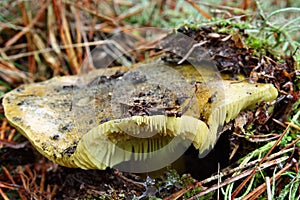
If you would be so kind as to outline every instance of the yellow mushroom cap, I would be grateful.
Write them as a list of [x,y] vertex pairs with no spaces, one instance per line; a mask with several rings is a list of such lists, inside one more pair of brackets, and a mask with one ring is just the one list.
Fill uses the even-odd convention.
[[[151,171],[161,168],[170,163],[191,144],[202,153],[212,148],[218,137],[218,131],[224,124],[235,118],[240,111],[263,100],[270,101],[277,97],[277,91],[272,84],[250,84],[246,81],[236,82],[225,80],[217,80],[211,84],[205,82],[201,76],[205,76],[206,72],[199,72],[191,65],[172,67],[156,63],[151,63],[130,69],[126,68],[114,68],[97,70],[85,75],[56,77],[44,82],[24,85],[4,95],[3,104],[6,117],[36,148],[40,152],[49,159],[61,165],[86,169],[105,169],[132,160],[149,162],[153,167],[146,170]],[[143,165],[140,169],[136,168],[136,173],[145,170]],[[208,75],[206,80],[212,77]]]

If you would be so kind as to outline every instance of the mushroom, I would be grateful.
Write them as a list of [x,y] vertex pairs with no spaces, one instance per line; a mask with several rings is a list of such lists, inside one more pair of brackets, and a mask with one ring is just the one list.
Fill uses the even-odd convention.
[[[130,68],[119,67],[104,69],[99,69],[83,75],[56,77],[43,82],[24,85],[6,94],[3,99],[5,114],[10,123],[18,129],[33,145],[39,152],[54,162],[69,167],[87,169],[103,169],[110,167],[119,166],[123,170],[132,167],[131,171],[138,172],[153,171],[163,167],[175,160],[192,144],[202,154],[210,150],[214,145],[219,136],[218,132],[223,125],[236,117],[240,111],[263,101],[270,101],[276,98],[278,93],[272,84],[251,84],[246,81],[235,81],[222,79],[213,72],[206,68],[197,71],[193,65],[170,66],[157,62],[140,64]],[[139,163],[133,166],[132,162]]]

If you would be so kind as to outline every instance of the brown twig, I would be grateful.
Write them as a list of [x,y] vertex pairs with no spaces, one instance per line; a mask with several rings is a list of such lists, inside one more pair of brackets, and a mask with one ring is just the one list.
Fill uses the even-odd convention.
[[11,39],[6,42],[4,46],[6,47],[10,46],[16,42],[34,26],[40,18],[44,14],[45,10],[50,2],[50,0],[47,0],[42,6],[39,10],[35,17],[28,25],[29,26],[24,27],[21,31],[12,37]]
[[[168,197],[164,199],[173,199],[174,196],[178,197],[176,196],[182,195],[195,187],[198,187],[206,184],[218,179],[219,181],[220,177],[223,177],[228,176],[228,175],[242,170],[250,167],[256,164],[261,160],[257,158],[257,160],[250,162],[245,165],[236,167],[236,168],[228,170],[225,169],[220,173],[216,175],[210,177],[204,180],[200,181],[194,186],[189,186],[177,192],[173,195],[173,194]],[[271,161],[268,162],[263,164],[260,169],[263,169],[279,163],[283,162],[289,158],[288,156],[277,158],[279,159],[272,160],[270,159],[274,159],[276,157],[286,153],[294,149],[287,149],[284,151],[278,152],[271,155],[266,159]],[[219,188],[224,187],[222,186],[229,184],[227,180],[226,184],[222,182],[215,186],[212,191],[204,192],[205,191],[204,189],[202,194],[196,194],[201,196],[196,196],[198,197],[202,196],[206,194]],[[239,176],[237,175],[234,177],[232,182],[242,178],[251,172],[251,169],[242,172],[243,175]],[[226,179],[229,180],[231,179]]]
[[191,5],[201,14],[207,19],[211,19],[212,18],[211,15],[210,15],[196,4],[193,0],[187,0],[187,2]]
[[[59,46],[60,49],[64,49],[80,47],[97,46],[97,45],[108,44],[114,43],[113,41],[109,40],[99,40],[101,41],[87,42],[82,43],[76,44],[78,43],[63,45]],[[28,55],[41,54],[46,52],[50,52],[55,50],[52,48],[45,48],[43,49],[30,52],[19,53],[19,54],[8,56],[5,58],[0,58],[0,63],[1,61],[10,60],[15,60],[20,58],[30,56]],[[115,43],[117,46],[119,45]]]
[[216,5],[206,2],[202,2],[204,1],[197,0],[196,2],[199,4],[212,8],[217,8],[223,10],[227,10],[237,14],[246,14],[246,11],[242,9],[229,6],[220,5]]
[[[204,190],[196,195],[188,199],[189,200],[193,200],[198,198],[207,194],[224,186],[251,175],[251,174],[253,170],[251,169],[249,169],[231,178],[229,178],[222,182],[214,185],[205,190]],[[283,158],[279,158],[274,160],[273,160],[260,165],[261,166],[257,167],[257,170],[262,170],[277,164],[281,163],[283,160]]]
[[[244,200],[254,200],[258,198],[266,189],[266,183],[264,183],[262,184],[254,190],[248,194],[242,199]],[[293,166],[297,161],[293,159],[292,162],[289,163],[277,173],[275,175],[270,181],[272,181],[272,179],[278,180],[279,177],[285,172]]]
[[49,42],[53,49],[56,54],[60,55],[61,53],[61,48],[60,50],[59,45],[55,35],[56,35],[57,29],[56,22],[54,14],[53,6],[51,5],[49,5],[47,9],[47,20],[48,32]]
[[58,185],[55,184],[53,187],[53,188],[50,194],[50,198],[48,199],[53,199],[53,198],[57,192],[58,188]]
[[[2,166],[2,169],[7,177],[13,185],[16,185],[16,183],[10,173],[8,169],[4,166]],[[23,194],[22,196],[21,190],[18,190],[18,193],[21,198],[21,199],[25,199],[24,196]]]
[[[55,76],[57,75],[59,71],[63,71],[61,67],[60,68],[60,63],[56,57],[50,52],[43,52],[42,55],[47,63],[50,65],[53,70],[53,76]],[[40,50],[42,50],[46,48],[45,44],[41,37],[37,33],[33,33],[33,40],[36,47]]]
[[[245,169],[257,164],[260,160],[261,159],[257,159],[257,160],[252,161],[244,165],[236,167],[232,169],[228,170],[224,169],[220,174],[212,176],[202,181],[201,182],[202,185],[218,179],[219,179],[221,175],[222,177],[227,176],[234,173]],[[267,158],[267,160],[271,160],[278,156],[282,155],[289,152],[293,150],[293,148],[290,148],[283,151],[278,152],[271,155]],[[289,158],[287,157],[281,157],[285,160]]]
[[44,162],[41,171],[42,169],[41,179],[39,188],[39,192],[42,194],[44,191],[46,176],[46,172],[45,159],[43,159],[43,163]]
[[9,171],[5,166],[2,166],[2,169],[7,177],[10,181],[11,183],[16,184]]
[[271,148],[261,160],[258,164],[258,166],[253,169],[251,174],[239,185],[233,193],[231,198],[234,199],[238,194],[244,186],[255,174],[259,167],[266,159],[273,150],[279,143],[281,140],[285,135],[288,131],[290,126],[288,125],[284,131]]
[[[20,1],[19,4],[19,6],[21,10],[24,26],[27,27],[29,24],[29,18],[27,12],[29,12],[25,10],[24,2]],[[28,56],[29,70],[30,71],[28,72],[35,73],[36,69],[36,64],[33,54],[32,56]],[[30,51],[34,50],[33,47],[32,37],[31,36],[30,31],[29,31],[25,34],[26,36],[27,41],[27,45],[28,51]]]
[[299,131],[300,131],[300,127],[297,125],[291,122],[285,122],[285,124],[289,125]]
[[68,58],[70,62],[71,69],[73,73],[74,74],[78,74],[80,67],[78,62],[77,59],[75,51],[72,47],[72,41],[70,33],[69,28],[66,17],[64,5],[63,6],[62,0],[52,0],[53,4],[53,6],[57,22],[57,25],[59,29],[61,39],[63,44],[71,47],[65,49],[68,56]]
[[1,188],[0,186],[0,193],[3,199],[6,200],[10,200],[6,194],[5,194]]
[[183,189],[176,192],[167,197],[166,197],[162,200],[176,200],[183,196],[184,194],[196,186],[189,186],[185,188],[183,188]]
[[13,142],[2,139],[0,139],[0,146],[2,146],[2,145],[10,148],[17,149],[23,148],[30,142],[26,141],[21,143]]
[[16,184],[9,183],[3,182],[0,181],[0,188],[6,188],[12,190],[17,190],[21,188],[22,187]]
[[26,177],[21,166],[18,166],[17,169],[17,171],[20,177],[23,187],[25,190],[25,191],[29,193],[30,192],[30,188],[29,184],[28,177]]
[[[0,141],[5,139],[5,133],[7,124],[7,120],[5,119],[3,119],[2,124],[0,128]],[[3,144],[0,143],[0,148],[1,148]]]
[[179,61],[178,62],[177,64],[182,64],[187,58],[188,60],[188,58],[190,55],[195,49],[195,48],[200,47],[207,43],[209,41],[203,41],[199,43],[193,45],[192,48],[189,49],[189,50],[183,58]]
[[[75,20],[76,36],[76,43],[81,43],[82,41],[82,29],[81,31],[82,24],[80,16],[80,13],[77,7],[72,6],[71,8],[75,16]],[[77,49],[77,56],[79,63],[82,63],[82,48],[80,47],[75,48]],[[80,3],[77,0],[76,4]]]
[[116,175],[122,179],[122,180],[135,185],[136,186],[140,189],[144,190],[145,188],[145,187],[142,183],[135,181],[132,180],[126,177],[122,174],[123,173],[117,170],[115,170],[114,173]]
[[118,26],[118,22],[114,19],[105,15],[103,15],[99,13],[96,11],[90,10],[89,8],[82,6],[79,4],[77,4],[69,0],[65,0],[64,2],[68,4],[73,5],[76,7],[77,7],[82,10],[93,15],[94,15],[99,18],[102,19],[102,20],[112,24],[113,25]]
[[16,129],[11,129],[11,130],[7,138],[7,141],[10,142],[11,142],[16,132]]
[[117,21],[121,21],[125,19],[136,15],[141,13],[142,12],[146,9],[144,6],[143,4],[143,6],[137,5],[135,5],[135,7],[128,9],[128,12],[125,12],[120,15],[117,17]]
[[284,150],[292,147],[294,149],[293,145],[294,146],[300,139],[299,136],[298,138],[289,143],[290,144],[286,146],[281,150]]

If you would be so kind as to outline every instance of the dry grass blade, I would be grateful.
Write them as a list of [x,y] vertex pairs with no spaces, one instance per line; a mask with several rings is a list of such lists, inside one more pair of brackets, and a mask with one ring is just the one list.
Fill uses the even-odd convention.
[[5,166],[2,166],[2,169],[7,177],[10,181],[11,183],[16,184],[9,171]]
[[[243,198],[243,200],[254,200],[258,198],[266,189],[268,184],[264,183],[258,187]],[[278,179],[281,175],[292,167],[296,162],[297,161],[293,159],[291,163],[289,163],[277,173],[274,176],[270,181],[272,181],[272,179],[278,180]]]
[[27,141],[21,143],[11,142],[6,140],[0,139],[0,144],[1,146],[5,146],[13,149],[20,149],[25,147],[29,142]]
[[14,70],[18,70],[13,64],[8,61],[9,59],[8,57],[2,49],[0,47],[0,52],[1,56],[0,61],[0,67],[3,68],[8,68]]
[[1,188],[0,189],[0,193],[3,199],[6,200],[10,200],[6,194],[5,194]]
[[256,4],[254,0],[243,0],[238,7],[242,8],[243,10],[247,10],[251,8],[252,7],[255,12],[256,8]]
[[118,16],[117,20],[120,21],[124,20],[125,19],[136,15],[139,14],[145,10],[147,8],[143,5],[139,5],[139,4],[135,6],[127,10],[129,11],[125,12]]
[[[75,15],[75,18],[76,22],[75,20],[76,37],[76,43],[81,43],[82,41],[82,32],[81,28],[83,25],[80,18],[80,13],[78,9],[79,8],[77,8],[73,6],[71,6],[71,10],[74,15]],[[76,48],[77,52],[77,56],[79,63],[82,63],[82,57],[83,53],[82,52],[82,48],[80,47],[78,47]],[[76,2],[77,4],[79,3],[77,2]]]
[[195,2],[191,0],[187,0],[188,3],[192,5],[195,9],[207,19],[211,19],[212,18],[211,15],[210,15],[205,11],[198,6]]
[[122,174],[123,173],[117,170],[115,170],[114,173],[116,175],[122,179],[123,180],[127,182],[135,185],[136,186],[141,189],[145,189],[146,185],[145,187],[142,183],[134,181],[126,177]]
[[17,171],[20,177],[23,187],[25,190],[25,191],[29,193],[30,191],[29,181],[28,179],[23,172],[23,170],[21,166],[18,166],[17,169]]
[[232,199],[234,199],[245,185],[255,174],[258,169],[258,168],[266,159],[273,150],[279,143],[288,131],[290,126],[289,124],[281,135],[276,141],[272,147],[261,160],[258,165],[258,166],[253,169],[251,174],[239,185],[233,193],[232,195]]
[[[95,69],[93,61],[92,56],[89,55],[91,55],[90,48],[87,46],[83,46],[85,47],[86,57],[83,62],[83,66],[81,67],[81,71],[82,73],[84,69],[85,70],[89,71],[93,69]],[[85,44],[89,43],[88,42],[88,40],[86,32],[85,32],[81,30],[84,43]]]
[[17,82],[20,83],[28,83],[32,82],[32,78],[30,76],[26,76],[26,74],[19,71],[8,69],[2,68],[2,66],[0,63],[0,77],[8,83],[12,85]]
[[[224,177],[239,171],[244,170],[250,167],[259,163],[260,159],[256,160],[248,163],[248,164],[241,166],[228,170],[224,169],[222,172],[208,178],[199,182],[194,186],[189,186],[175,193],[164,199],[165,200],[170,200],[182,196],[187,192],[195,187],[198,187],[209,183],[215,180],[219,180],[221,178],[219,177]],[[267,167],[262,166],[265,165],[269,167],[272,165],[281,163],[285,161],[289,158],[289,156],[281,156],[286,153],[290,152],[294,150],[293,148],[290,148],[283,151],[278,152],[271,155],[267,158],[268,162],[261,165],[262,169]],[[243,177],[251,172],[251,168],[241,173],[241,177],[240,178],[237,174],[235,177],[231,177],[235,180],[237,177],[238,179],[243,178]],[[212,191],[203,190],[203,193],[201,194],[197,194],[197,198],[200,195],[202,196]],[[221,188],[220,184],[223,184],[222,181],[219,185],[215,185],[214,190]],[[281,158],[273,159],[279,156],[283,157],[279,157]],[[271,164],[266,164],[269,163]]]
[[[209,193],[218,189],[231,183],[235,182],[244,178],[248,176],[248,177],[251,176],[251,175],[253,171],[252,169],[249,169],[231,178],[229,178],[224,181],[213,186],[208,188],[209,189],[204,190],[198,194],[188,199],[189,200],[191,200],[196,199]],[[262,170],[278,164],[283,162],[285,160],[289,158],[287,157],[283,157],[271,161],[265,162],[267,163],[261,164],[258,168],[257,166],[257,170]],[[199,182],[199,185],[201,185],[201,182]]]
[[50,0],[47,0],[40,9],[33,20],[27,25],[29,26],[24,27],[20,32],[15,35],[9,40],[6,42],[4,46],[6,47],[10,46],[16,42],[34,26],[43,14],[44,14],[45,10],[50,2]]
[[246,11],[243,9],[238,8],[229,6],[219,5],[215,5],[210,3],[197,0],[196,2],[201,5],[208,6],[206,7],[212,8],[216,8],[222,10],[227,10],[233,12],[231,13],[242,14],[246,14]]
[[42,169],[42,174],[39,188],[39,192],[42,194],[44,191],[46,176],[46,170],[44,166]]
[[[7,177],[13,185],[16,185],[16,183],[10,173],[8,169],[4,166],[2,166],[2,169]],[[21,198],[22,199],[26,199],[20,190],[18,190],[18,193]]]
[[[119,45],[113,41],[109,40],[99,40],[101,41],[89,42],[80,43],[78,44],[76,43],[68,45],[59,46],[60,49],[65,49],[81,47],[95,46],[105,44],[109,44],[113,43],[115,45],[119,48]],[[49,52],[54,51],[52,48],[45,48],[43,49],[30,52],[26,52],[14,55],[8,56],[4,59],[8,60],[14,60],[29,56],[29,55],[40,54]],[[0,62],[5,60],[3,59],[0,59]],[[3,68],[8,68],[4,66],[3,64]],[[0,63],[0,67],[1,67],[1,63]]]
[[300,131],[300,127],[297,125],[293,123],[288,122],[284,123],[294,128],[299,131]]
[[[57,75],[61,68],[60,69],[60,64],[59,60],[55,57],[54,56],[54,55],[49,52],[44,52],[42,54],[47,63],[50,65],[53,70],[53,76]],[[34,43],[37,48],[37,49],[42,50],[46,48],[45,44],[41,37],[36,33],[33,33],[33,39]]]
[[[27,15],[31,15],[31,11],[30,9],[28,10],[25,9],[24,2],[19,2],[19,6],[21,10],[22,14],[23,22],[24,22],[24,26],[27,27],[29,24],[29,16]],[[36,65],[35,61],[34,56],[29,56],[28,58],[29,68],[29,72],[34,73],[36,70]],[[26,34],[27,44],[28,51],[32,51],[34,49],[32,45],[33,44],[32,37],[30,33],[30,31],[29,30]],[[25,2],[28,3],[30,2]]]
[[193,188],[193,186],[190,186],[186,188],[181,189],[183,190],[178,191],[175,193],[174,193],[171,195],[163,199],[164,200],[176,200],[183,196],[184,194]]
[[0,188],[4,188],[12,190],[19,190],[17,189],[21,188],[21,186],[14,184],[3,182],[0,181]]
[[282,151],[292,147],[294,149],[295,149],[295,145],[300,139],[300,138],[298,138],[296,139],[291,142],[289,143],[291,144],[289,144],[285,147],[282,149]]
[[56,18],[58,27],[59,29],[61,39],[64,45],[71,46],[68,48],[66,48],[67,56],[68,54],[68,59],[70,62],[70,64],[73,74],[78,74],[80,69],[80,66],[77,59],[75,51],[72,47],[72,41],[69,29],[68,22],[66,18],[65,7],[61,0],[53,0],[53,5]]
[[75,3],[69,0],[64,0],[64,3],[68,4],[73,5],[76,7],[77,7],[82,10],[95,16],[103,20],[116,26],[118,26],[118,22],[114,19],[105,15],[103,15],[100,13],[96,11],[90,10],[89,8],[82,6],[77,3]]
[[47,9],[47,17],[48,35],[50,44],[52,47],[55,53],[59,55],[61,54],[61,52],[58,41],[57,40],[55,34],[57,30],[55,19],[54,13],[52,5],[49,5]]
[[267,188],[267,196],[268,200],[272,200],[271,184],[270,182],[271,182],[269,177],[267,176],[265,180],[265,181]]
[[[206,184],[210,182],[219,179],[221,175],[222,177],[227,176],[234,173],[245,169],[255,165],[260,162],[261,159],[257,159],[257,160],[252,161],[242,166],[239,166],[232,169],[226,170],[225,168],[220,174],[213,176],[212,176],[202,181],[201,182],[202,185]],[[294,148],[288,148],[290,149],[283,150],[279,152],[273,154],[268,157],[267,160],[271,160],[275,158],[276,157],[281,156],[286,153],[290,152],[294,150]],[[288,159],[288,157],[287,157],[283,157],[281,158]]]
[[[8,123],[7,120],[3,120],[2,124],[0,128],[0,140],[4,140],[5,138],[5,134],[7,123]],[[0,148],[2,148],[2,144],[0,142]]]
[[16,129],[12,129],[8,136],[7,141],[10,141],[8,142],[12,141],[13,138],[16,132]]

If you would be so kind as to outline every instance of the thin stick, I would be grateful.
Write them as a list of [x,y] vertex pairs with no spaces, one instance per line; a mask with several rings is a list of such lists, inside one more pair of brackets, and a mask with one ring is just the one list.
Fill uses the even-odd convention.
[[[63,44],[67,45],[71,45],[72,44],[72,41],[70,33],[68,24],[65,13],[65,8],[63,4],[62,5],[62,0],[53,0],[53,5],[55,13],[56,18],[58,22],[58,26],[60,34]],[[68,56],[68,58],[71,64],[71,69],[74,74],[78,74],[80,67],[78,62],[77,59],[75,51],[72,46],[68,47],[70,48],[66,48],[66,52]]]
[[216,5],[209,3],[198,0],[196,2],[201,5],[202,5],[212,8],[217,8],[223,10],[228,10],[236,13],[245,14],[246,12],[245,10],[238,8],[227,6],[220,5]]
[[105,15],[100,14],[99,12],[88,9],[88,8],[75,3],[69,0],[64,0],[64,3],[66,3],[74,6],[80,8],[80,9],[89,13],[96,16],[97,17],[101,19],[103,19],[103,21],[107,21],[114,25],[118,26],[118,22],[112,18],[109,17]]
[[16,129],[11,129],[11,130],[8,136],[7,141],[10,142],[11,142],[16,132]]
[[[213,191],[231,183],[239,180],[248,176],[252,173],[252,171],[254,170],[250,169],[245,171],[244,172],[226,180],[219,184],[213,185],[215,186],[210,187],[206,190],[205,190],[190,198],[187,200],[191,200],[196,199],[209,193]],[[278,158],[278,159],[267,162],[263,164],[256,168],[259,170],[262,170],[277,164],[281,163],[283,160],[282,158]]]
[[238,194],[244,186],[254,175],[258,169],[259,168],[259,164],[260,166],[266,159],[273,150],[279,143],[288,131],[290,126],[291,125],[288,125],[282,134],[274,144],[271,148],[261,160],[258,164],[258,166],[257,166],[253,169],[251,174],[239,185],[233,193],[231,198],[234,199]]
[[271,185],[270,180],[271,179],[267,176],[265,181],[267,189],[267,198],[268,200],[272,200]]
[[[2,122],[2,124],[0,128],[0,140],[4,140],[5,138],[5,132],[7,124],[7,120],[4,118]],[[0,142],[0,147],[1,149],[2,145]]]
[[49,5],[47,9],[47,20],[48,32],[49,42],[56,54],[60,55],[61,53],[58,42],[55,35],[57,31],[56,21],[55,19],[53,7],[52,5]]
[[188,60],[188,58],[192,52],[193,52],[196,47],[199,47],[205,44],[206,42],[207,44],[207,41],[203,41],[199,43],[193,45],[192,47],[183,58],[179,61],[178,62],[177,64],[182,64],[187,58]]
[[45,159],[43,159],[42,172],[40,184],[39,189],[40,194],[42,194],[44,191],[46,176],[46,170]]
[[[253,200],[257,199],[257,197],[261,195],[266,189],[266,183],[264,183],[258,187],[250,193],[243,198],[243,200]],[[277,173],[275,175],[273,178],[273,179],[277,180],[279,177],[296,163],[296,160],[293,159],[291,163],[289,163]]]
[[[219,175],[215,175],[208,178],[202,181],[201,180],[201,184],[206,184],[210,182],[219,178],[219,176],[227,176],[236,172],[250,167],[257,164],[260,160],[261,159],[257,159],[257,160],[252,161],[244,165],[236,167],[227,171],[225,171],[223,170]],[[269,156],[267,159],[268,160],[274,159],[276,157],[289,152],[293,150],[293,148],[289,148],[291,149],[286,149],[286,150],[275,153]],[[289,159],[288,158],[288,156],[284,157],[281,158]]]
[[[222,171],[222,172],[216,175],[210,177],[197,183],[197,185],[204,185],[210,182],[220,178],[220,177],[224,177],[228,175],[236,172],[245,169],[254,165],[260,161],[260,159],[258,159],[241,166],[239,166],[233,169],[225,171],[227,169],[223,170]],[[194,187],[188,186],[187,188],[183,188],[183,189],[169,196],[169,197],[165,199],[168,200],[174,199],[174,195],[175,196],[177,197],[179,194],[183,194],[181,196],[186,192],[192,189]],[[268,160],[274,159],[276,157],[289,152],[293,150],[293,148],[289,148],[289,149],[282,150],[269,156],[267,159]],[[289,157],[290,156],[287,156],[279,158],[275,161],[279,163],[284,161],[288,159]]]
[[176,200],[178,199],[191,189],[194,187],[192,186],[188,186],[187,188],[183,188],[183,189],[176,192],[167,197],[166,197],[162,200]]
[[134,181],[124,176],[123,175],[120,171],[116,170],[114,172],[115,176],[116,175],[122,179],[122,180],[127,182],[130,183],[134,184],[136,186],[140,189],[145,189],[145,188],[144,184],[136,181]]
[[[76,43],[81,43],[82,41],[82,29],[81,31],[82,24],[80,16],[80,12],[79,12],[78,8],[74,7],[71,7],[73,12],[74,14],[75,12],[75,18],[76,22],[75,20],[76,36]],[[79,63],[82,63],[82,49],[81,47],[77,47],[77,57],[79,61]],[[80,3],[77,0],[76,4]]]
[[16,184],[9,171],[5,166],[2,166],[2,169],[7,177],[11,182],[11,183]]
[[[19,4],[19,6],[21,10],[23,21],[25,27],[29,25],[29,18],[27,13],[25,9],[24,2],[20,1]],[[35,73],[36,69],[36,65],[35,61],[34,56],[29,56],[28,58],[29,68],[29,72],[34,73]],[[28,51],[32,51],[33,50],[32,39],[31,35],[29,30],[26,34],[27,44]]]
[[22,187],[16,184],[14,184],[3,182],[0,181],[0,188],[4,188],[12,190],[17,190],[21,188]]
[[296,139],[290,143],[288,144],[290,145],[288,145],[281,150],[284,150],[292,147],[294,150],[295,148],[291,146],[294,146],[300,139],[300,138],[298,138]]
[[191,5],[202,15],[207,19],[211,19],[212,18],[211,15],[210,15],[202,9],[192,0],[187,0],[187,2]]
[[289,125],[299,131],[300,131],[300,127],[297,125],[293,123],[289,122],[285,122],[285,124]]
[[[76,44],[68,44],[60,46],[59,46],[61,49],[65,49],[73,47],[74,48],[79,47],[83,47],[94,46],[104,44],[113,44],[117,47],[121,47],[115,41],[109,40],[102,40],[100,41],[88,42]],[[47,52],[54,51],[54,49],[52,48],[45,48],[45,49],[29,52],[17,54],[16,55],[8,56],[5,58],[0,58],[0,61],[11,60],[15,60],[20,58],[25,57],[29,55],[39,54]]]
[[39,10],[37,14],[33,20],[28,24],[29,25],[25,27],[19,32],[15,35],[9,40],[6,42],[4,46],[6,47],[10,46],[16,42],[25,34],[29,31],[45,12],[45,10],[50,2],[50,0],[47,0]]
[[0,187],[0,193],[3,199],[6,200],[10,200],[7,196]]
[[[190,198],[191,199],[196,199],[211,192],[220,188],[226,185],[241,179],[251,174],[252,169],[249,169],[231,178],[226,179],[226,180],[211,187],[207,189],[202,191],[202,192],[197,194],[197,195]],[[202,181],[195,183],[197,184],[193,187],[189,186],[188,187],[183,189],[179,192],[176,193],[176,195],[181,194],[183,195],[186,192],[196,187],[202,186],[202,185],[218,178],[219,180],[220,176],[224,176],[224,173],[220,173],[220,175],[212,177]],[[288,159],[290,157],[286,156],[264,163],[258,168],[261,170],[280,163]],[[174,195],[175,194],[173,194],[168,197],[163,200],[166,200],[173,199]]]

